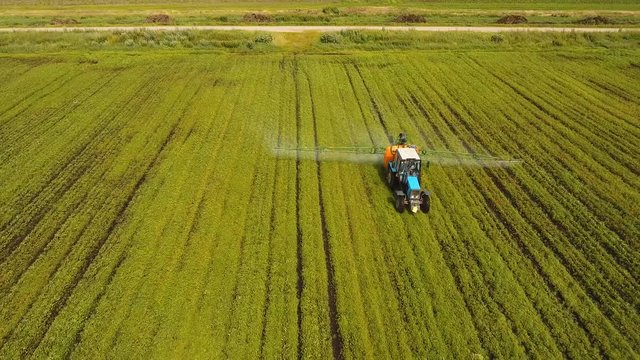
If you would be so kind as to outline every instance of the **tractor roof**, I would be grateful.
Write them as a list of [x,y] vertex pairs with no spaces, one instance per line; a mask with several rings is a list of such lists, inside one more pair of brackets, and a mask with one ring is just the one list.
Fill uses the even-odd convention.
[[420,158],[418,154],[414,148],[407,147],[405,148],[400,148],[397,150],[398,154],[401,159],[406,160],[411,159],[420,160]]

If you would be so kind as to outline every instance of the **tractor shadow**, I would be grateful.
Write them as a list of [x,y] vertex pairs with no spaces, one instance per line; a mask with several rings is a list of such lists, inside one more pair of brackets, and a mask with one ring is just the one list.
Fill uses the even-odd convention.
[[387,172],[384,166],[376,166],[379,177],[382,184],[384,184],[386,190],[388,191],[388,195],[387,200],[389,204],[392,208],[395,208],[395,199],[393,195],[393,191],[389,186],[387,182]]

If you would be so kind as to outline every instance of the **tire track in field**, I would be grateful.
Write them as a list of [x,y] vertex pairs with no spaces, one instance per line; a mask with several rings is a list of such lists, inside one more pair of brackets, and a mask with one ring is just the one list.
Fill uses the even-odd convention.
[[[337,300],[334,267],[331,250],[330,240],[330,234],[327,225],[321,177],[321,165],[319,152],[316,152],[315,155],[317,182],[318,180],[319,201],[321,226],[326,269],[327,273],[327,283],[328,304],[333,358],[339,360],[344,359],[344,345],[342,336],[338,321]],[[308,74],[304,73],[307,79],[308,91],[311,102],[311,110],[313,122],[314,142],[315,147],[319,146],[318,135],[318,127],[314,100],[311,85],[311,80]]]
[[[560,179],[562,185],[575,200],[577,202],[589,209],[590,214],[603,224],[603,226],[617,236],[622,240],[633,237],[627,228],[629,225],[622,221],[623,225],[619,225],[623,219],[616,215],[603,216],[604,211],[600,208],[599,204],[604,203],[616,210],[618,214],[625,214],[627,211],[616,202],[616,198],[612,198],[606,194],[596,193],[592,192],[588,194],[576,193],[575,188],[572,190],[571,185],[566,182],[558,171],[545,162],[539,162],[534,157],[533,161],[543,168],[551,175],[556,175],[556,179]],[[564,157],[552,156],[557,165],[569,173],[573,173],[572,167]],[[606,251],[619,263],[618,257],[622,256],[619,250],[612,249],[608,243],[605,243]],[[523,132],[529,131],[517,123],[510,115],[503,111],[500,112],[520,131]],[[561,149],[565,148],[552,137],[547,136],[551,144]],[[587,186],[584,181],[588,179],[576,178],[578,188]],[[534,127],[537,132],[545,133],[538,124],[532,122],[528,125]],[[586,167],[581,163],[577,163],[573,168],[578,167]],[[597,181],[607,184],[606,180],[604,180],[598,177]],[[624,245],[633,246],[633,243],[629,244]]]
[[[408,312],[409,306],[403,299],[398,281],[398,276],[395,272],[393,276],[389,274],[388,278],[394,290],[393,293],[394,298],[399,307],[403,323],[403,330],[406,332],[409,326],[411,320]],[[358,105],[361,118],[366,121],[365,112],[361,102],[357,98],[357,92],[350,72],[346,63],[343,63],[345,73],[347,74],[351,90]],[[367,126],[365,121],[365,127],[366,127],[370,143],[374,146],[376,145],[373,135],[369,126]],[[365,185],[365,190],[367,194],[367,198],[372,198],[372,189],[366,185],[367,181],[361,177],[363,182]],[[391,263],[389,253],[391,252],[382,251],[383,258],[385,259],[385,263],[389,264]],[[412,342],[410,346],[412,347],[412,351],[417,352]],[[391,274],[391,268],[386,271]]]
[[[12,287],[33,264],[42,254],[45,249],[54,238],[60,229],[73,214],[75,209],[69,209],[63,217],[63,219],[59,222],[60,226],[47,237],[43,244],[29,259],[25,267],[15,275],[15,283],[0,285],[0,293],[8,287]],[[62,191],[63,194],[60,197],[64,196],[70,188],[74,186],[79,181],[82,176],[98,166],[96,159],[91,159],[90,164],[87,164],[81,172],[81,175],[70,182],[68,188]],[[92,189],[88,189],[78,204],[84,203]],[[19,244],[4,259],[8,261],[13,252],[18,248]],[[82,151],[76,156],[82,158]],[[44,211],[47,212],[51,209],[51,205]],[[35,193],[33,197],[37,197],[40,193]],[[0,266],[6,264],[2,261],[0,261]],[[31,232],[25,235],[26,238]],[[91,96],[98,91],[94,91]],[[70,158],[75,159],[75,155]],[[52,204],[58,200],[53,200]],[[38,225],[34,225],[35,228]],[[0,229],[1,233],[3,229]],[[45,184],[44,188],[46,188]],[[29,203],[31,203],[32,199]]]
[[[69,348],[66,351],[63,358],[69,358],[75,349],[79,345],[86,326],[96,313],[98,304],[99,304],[113,280],[120,267],[127,257],[130,249],[133,245],[133,242],[128,242],[124,249],[121,252],[115,265],[110,272],[105,283],[97,295],[93,300],[86,315],[81,323],[81,327],[76,332],[73,337],[73,342]],[[191,236],[197,227],[204,203],[204,197],[201,197],[198,202],[195,214],[189,229],[187,236],[187,242],[186,246],[188,246]],[[187,112],[187,108],[186,107],[178,118],[177,125],[181,124]],[[193,99],[201,90],[203,83],[201,82],[188,103],[191,104]],[[184,263],[184,257],[181,257],[178,265],[180,269]],[[159,187],[155,192],[159,191]]]
[[373,109],[379,122],[383,129],[389,144],[392,144],[394,140],[392,135],[390,133],[383,115],[379,106],[373,95],[371,90],[369,86],[365,80],[363,76],[359,65],[352,61],[352,64],[356,70],[359,76],[362,83],[366,90],[368,95]]
[[[269,223],[270,227],[267,246],[268,246],[265,293],[262,316],[263,320],[260,341],[260,358],[265,360],[265,355],[264,350],[266,338],[268,314],[271,299],[270,295],[272,291],[272,283],[273,249],[272,240],[276,231],[276,224],[277,180],[281,162],[277,159],[275,159],[274,179],[272,186],[272,195],[271,204],[272,204]],[[280,146],[280,140],[277,141],[277,146]],[[280,128],[279,130],[278,139],[280,138]]]
[[[541,103],[525,93],[517,87],[493,72],[489,71],[490,74],[501,83],[509,88],[545,115],[559,123],[563,123],[561,119],[551,111],[545,108]],[[620,174],[607,163],[603,163],[594,159],[601,166],[609,172],[617,177],[621,181],[625,183],[629,188],[633,189],[635,188],[634,184],[629,183],[628,179]],[[596,148],[605,154],[608,154],[614,162],[624,166],[624,168],[631,172],[637,176],[640,176],[640,169],[632,167],[625,166],[625,162],[619,160],[612,154],[599,148]],[[558,133],[559,131],[552,126],[552,131]]]
[[[39,123],[33,126],[25,125],[21,132],[22,134],[15,135],[14,139],[0,139],[0,141],[10,141],[14,143],[33,142],[40,138],[45,136],[47,131],[53,128],[64,119],[68,115],[84,104],[84,102],[92,97],[111,83],[113,79],[120,75],[125,70],[121,70],[116,72],[110,73],[111,76],[94,90],[89,92],[87,90],[105,78],[100,77],[85,88],[80,89],[79,94],[86,95],[80,98],[76,98],[71,102],[71,106],[67,108],[60,107],[55,109],[48,114],[46,118],[42,119],[38,119],[38,121],[46,121],[47,125],[43,128],[39,126]],[[7,153],[0,154],[0,161],[6,160],[13,155],[11,151]],[[28,137],[34,132],[34,128],[39,131],[38,137]],[[64,113],[53,121],[49,120],[62,112]],[[64,132],[74,124],[70,124],[60,131]],[[13,153],[19,152],[20,149],[13,148]],[[69,102],[64,105],[69,105]]]
[[[228,353],[229,336],[231,335],[234,311],[237,306],[236,300],[237,301],[241,278],[242,268],[246,258],[245,249],[246,251],[246,244],[248,235],[246,229],[247,227],[251,227],[254,225],[249,221],[245,226],[245,230],[243,235],[240,240],[239,258],[236,270],[233,289],[231,296],[231,303],[229,306],[229,318],[227,322],[226,329],[224,333],[223,346],[222,352],[225,358],[230,359],[232,354]],[[257,186],[258,174],[260,167],[259,163],[260,159],[259,158],[254,165],[252,176],[251,189],[252,189],[250,199],[257,198],[259,186]],[[247,217],[249,213],[248,209],[245,209],[245,217]]]
[[[298,302],[297,307],[297,327],[298,331],[297,352],[298,359],[303,359],[303,341],[302,310],[302,294],[304,286],[303,267],[302,238],[302,229],[300,212],[301,204],[301,172],[300,168],[301,162],[300,153],[299,149],[296,153],[296,179],[295,183],[296,191],[296,227],[297,231],[296,252],[297,265],[296,263],[297,283],[296,289]],[[298,81],[299,77],[298,60],[296,55],[294,55],[292,71],[292,75],[294,84],[294,90],[296,99],[295,106],[296,128],[296,142],[297,146],[301,146],[301,95]]]
[[[383,129],[389,145],[394,143],[394,138],[387,128],[382,111],[378,105],[369,86],[365,80],[360,69],[359,65],[352,62],[357,71],[361,81],[365,88],[373,109],[378,120]],[[392,284],[394,288],[398,302],[401,306],[405,323],[409,325],[409,317],[407,312],[408,302],[404,301],[401,294],[400,285],[397,279],[393,279]],[[460,284],[456,284],[456,286],[467,307],[467,311],[469,311],[467,302],[458,286]],[[420,257],[416,252],[414,247],[410,246],[411,252],[416,259]],[[410,286],[413,288],[412,276],[407,273],[407,280],[410,282]],[[410,345],[414,353],[418,352],[416,345],[412,342]],[[406,219],[401,217],[406,229],[409,225]],[[423,271],[418,271],[421,277],[426,276]],[[482,344],[480,345],[486,352],[486,347]],[[411,233],[407,233],[407,237],[411,238]],[[386,253],[384,258],[388,259]],[[477,324],[473,323],[475,329],[476,325]],[[423,327],[426,324],[422,323]],[[455,276],[453,280],[457,279]]]
[[[617,227],[613,226],[608,218],[603,218],[598,208],[594,211],[592,205],[586,202],[584,196],[572,192],[570,186],[566,184],[565,180],[561,180],[559,187],[565,190],[571,199],[580,206],[590,210],[589,213],[599,221],[605,229],[618,236],[621,240],[626,238],[626,232],[622,233]],[[625,277],[624,273],[628,271],[628,267],[637,267],[628,257],[629,249],[614,249],[610,243],[606,241],[600,242],[599,246],[609,256],[611,261],[615,262],[618,268],[616,272],[621,274]],[[567,228],[564,223],[552,219],[566,236],[569,236],[570,229]],[[554,157],[565,170],[569,171],[568,165],[565,160]],[[468,132],[472,132],[467,122],[462,121],[455,111],[451,109],[453,113],[461,123],[466,126]],[[544,162],[540,165],[550,173],[555,174],[554,170],[549,168]],[[631,303],[632,295],[623,296],[627,302]],[[585,233],[579,225],[573,232]],[[606,202],[608,201],[597,194],[595,196],[602,201]],[[591,252],[586,252],[581,246],[580,251],[586,255]],[[633,275],[633,271],[629,271],[631,277],[635,280],[638,279]],[[586,186],[583,180],[577,180],[582,186]],[[625,289],[625,286],[618,286],[618,289]],[[556,141],[550,140],[558,146]],[[580,216],[585,219],[585,215]],[[515,125],[519,128],[521,126]]]
[[[450,269],[457,289],[461,295],[468,312],[472,314],[471,319],[476,333],[480,334],[479,330],[480,326],[476,319],[475,312],[470,306],[467,299],[464,295],[462,283],[460,277],[451,265],[453,262],[447,252],[443,250],[442,252],[446,262]],[[514,321],[507,313],[501,304],[491,298],[491,302],[495,305],[498,312],[504,316],[508,323],[511,331],[514,335],[519,333],[514,325]],[[428,113],[414,95],[410,94],[411,101],[414,105],[427,120],[429,119]],[[433,147],[433,143],[423,130],[415,121],[411,116],[408,116],[416,129],[419,131],[425,141]],[[440,129],[432,123],[431,124],[438,138],[443,145],[448,144]],[[494,353],[484,337],[480,337],[482,349],[490,353]],[[396,96],[404,107],[407,114],[412,114],[408,109],[408,105],[398,93],[396,89]],[[528,346],[523,343],[520,338],[516,336],[516,340],[522,348],[528,350]],[[477,256],[474,256],[474,263],[479,270],[483,268],[479,262]],[[446,118],[443,113],[439,113],[442,119]],[[441,249],[447,248],[440,242]],[[478,222],[477,218],[471,214],[474,220]],[[466,148],[469,145],[464,144]],[[484,278],[484,274],[481,276]]]
[[[536,231],[538,235],[541,240],[545,241],[545,245],[551,249],[555,249],[556,248],[550,245],[550,240],[541,234],[545,233],[540,229],[537,224],[533,223],[532,222],[532,226],[536,227]],[[507,169],[511,177],[511,178],[515,178],[515,174],[513,173],[511,169]],[[538,199],[530,193],[529,193],[528,194],[532,201]],[[456,115],[452,113],[456,119],[460,122],[461,121],[460,116]],[[568,264],[562,261],[561,262],[565,268],[569,269]],[[450,130],[455,134],[459,134],[449,125]],[[585,333],[589,336],[590,334],[585,327]],[[495,184],[500,189],[502,188],[501,184]],[[543,206],[539,203],[537,203],[538,208]],[[440,116],[444,118],[444,114],[441,113]],[[566,233],[565,236],[569,236]],[[524,185],[520,183],[521,186]],[[549,215],[547,213],[547,218]],[[559,259],[563,260],[564,258]],[[446,105],[446,100],[445,103]],[[514,205],[515,207],[515,202]]]
[[[0,227],[0,233],[6,230],[7,227],[11,226],[15,226],[15,223],[12,224],[19,216],[23,211],[26,206],[32,205],[41,194],[46,189],[50,186],[52,182],[56,180],[60,177],[64,175],[64,171],[68,166],[74,162],[76,156],[80,153],[84,151],[82,148],[77,151],[72,153],[70,157],[68,157],[66,161],[63,162],[62,166],[58,167],[57,171],[50,174],[47,179],[43,183],[39,190],[34,191],[30,196],[27,194],[23,195],[24,197],[28,197],[24,202],[26,205],[19,210],[14,216],[2,225]],[[2,260],[2,254],[0,249],[0,263]],[[89,141],[86,145],[88,146],[93,139],[89,139]]]
[[[265,360],[265,355],[264,351],[267,329],[268,311],[270,306],[271,296],[273,256],[273,242],[272,240],[276,232],[277,196],[277,181],[281,166],[281,162],[278,158],[274,159],[275,165],[272,188],[271,210],[269,223],[270,227],[267,246],[268,246],[266,277],[265,293],[262,316],[263,320],[260,341],[260,358]],[[279,121],[276,147],[280,147],[282,138],[282,126]],[[283,55],[281,59],[279,67],[280,71],[284,71],[284,63],[285,59]]]
[[[479,192],[488,206],[485,206],[502,224],[509,232],[511,238],[516,240],[516,244],[522,253],[530,262],[537,273],[543,280],[547,289],[553,294],[556,301],[570,313],[578,326],[582,329],[589,340],[592,347],[598,351],[600,357],[604,357],[604,350],[596,340],[596,338],[586,325],[584,321],[574,309],[567,307],[567,298],[560,292],[547,274],[542,269],[541,265],[526,246],[523,240],[518,233],[503,215],[497,211],[495,202],[487,197],[481,190]],[[510,191],[505,187],[501,180],[496,177],[492,172],[487,169],[483,169],[485,173],[492,181],[494,185],[513,206],[514,202],[514,198]],[[551,329],[549,323],[535,306],[538,316],[543,322],[547,328]],[[556,341],[555,337],[552,337],[557,347],[562,350],[563,354],[567,356],[567,349]],[[449,129],[460,138],[460,134],[450,125]],[[479,188],[477,179],[470,177],[476,188]],[[539,228],[536,232],[538,237],[542,239],[542,233]],[[470,131],[469,133],[478,141],[478,138]],[[514,178],[516,175],[510,172],[510,178]],[[471,151],[468,147],[466,151]],[[534,303],[529,299],[532,304]]]
[[[497,215],[496,206],[495,202],[488,198],[487,194],[483,191],[478,191],[487,206],[484,207],[495,215],[498,220],[508,229],[511,236],[519,236],[511,224],[507,222],[505,217],[501,216],[502,214]],[[506,315],[506,310],[501,303],[494,301],[499,310],[509,321],[511,331],[515,334],[519,334],[518,339],[522,335],[514,325],[513,321]],[[412,93],[410,96],[412,102],[428,122],[429,118],[427,111]],[[534,310],[535,309],[539,318],[547,329],[551,329],[550,323],[534,304],[527,295],[527,299]],[[445,121],[446,127],[455,135],[457,139],[464,139],[453,125]],[[476,176],[467,175],[467,178],[470,179],[476,189],[482,189]],[[565,356],[567,356],[566,349],[559,345],[555,338],[548,333],[554,344]],[[503,256],[496,247],[496,253],[513,274],[514,273]],[[534,353],[528,342],[520,343],[529,354]],[[439,139],[442,144],[447,144],[440,130],[436,131]],[[468,152],[474,152],[467,143],[463,141],[463,145]],[[427,140],[421,127],[418,127],[423,137],[423,140]],[[527,292],[522,285],[518,284],[526,295]],[[489,169],[483,168],[484,173],[489,173]],[[473,218],[481,224],[482,220],[478,219]],[[481,268],[480,264],[476,260],[476,265]],[[418,122],[412,119],[416,127]],[[514,274],[514,280],[518,281],[517,277]],[[441,112],[440,116],[444,119],[444,115]],[[525,253],[526,258],[532,259]],[[541,267],[536,261],[537,268]],[[454,117],[459,121],[459,116]],[[449,108],[450,111],[454,110]]]
[[[30,218],[22,229],[9,240],[7,244],[0,251],[0,263],[4,263],[18,247],[23,240],[34,230],[37,225],[53,206],[70,188],[76,184],[89,168],[97,164],[90,159],[86,159],[74,173],[73,171],[72,180],[65,182],[63,186],[55,191],[51,198],[47,199],[47,205],[37,208],[35,215]],[[67,175],[66,170],[80,159],[82,159],[81,155],[87,152],[91,145],[93,145],[100,135],[104,133],[106,128],[101,128],[96,135],[89,138],[87,142],[71,154],[55,174],[49,178],[39,192],[34,192],[27,204],[33,204],[40,195],[55,181],[62,177]],[[136,98],[132,97],[125,103],[117,113],[103,123],[108,124],[124,111],[127,107]],[[18,226],[15,222],[19,220],[21,212],[18,212],[0,231],[1,233],[8,228]],[[151,79],[139,88],[144,88],[154,80]]]
[[[511,168],[507,168],[506,170],[510,177],[516,181],[518,185],[527,195],[532,203],[536,203],[537,207],[543,211],[546,217],[550,219],[556,226],[560,226],[559,230],[563,231],[565,237],[569,236],[568,230],[565,226],[552,219],[548,209],[543,205],[537,197],[532,194],[530,189],[517,177]],[[543,235],[544,231],[537,223],[529,221],[536,231],[539,237],[549,249],[553,249],[554,253],[558,256],[561,254],[556,245],[552,245],[552,240]],[[579,282],[584,291],[588,294],[591,299],[602,312],[603,310],[603,303],[598,299],[601,297],[594,297],[597,292],[593,291],[592,286],[587,283]],[[452,109],[450,104],[447,104],[447,101],[443,99],[446,106],[453,110],[452,114],[457,121],[463,125],[473,137],[474,135],[459,115]],[[582,279],[583,277],[571,270],[573,268],[568,266],[568,261],[563,254],[559,259],[565,268],[571,273],[574,278],[577,276]],[[602,344],[599,342],[591,345],[599,349],[604,354],[604,350]],[[453,133],[460,137],[459,133],[449,124],[447,124]],[[595,339],[595,337],[585,328],[586,335],[591,339]],[[492,173],[490,177],[495,177]],[[583,323],[580,319],[579,324]],[[477,137],[475,141],[479,141]],[[501,187],[496,184],[499,188]]]
[[[450,265],[452,261],[443,249],[445,248],[442,243],[438,240],[445,262],[450,270],[453,280],[454,285],[462,300],[468,314],[470,313],[471,323],[476,334],[481,334],[481,333],[477,317],[473,315],[475,313],[471,307],[463,289],[462,280],[458,271],[452,271]],[[445,138],[439,128],[429,121],[430,117],[427,111],[424,107],[414,95],[410,93],[410,100],[413,105],[428,122],[431,126],[436,136],[442,144],[445,144]],[[426,145],[432,148],[436,148],[435,145],[427,135],[422,127],[418,125],[417,121],[413,117],[409,116],[409,118],[414,126],[419,132],[422,139]],[[493,353],[483,336],[478,336],[482,350],[488,353]],[[402,97],[398,97],[406,112],[410,115],[409,105],[404,101]]]
[[64,288],[62,296],[58,298],[50,312],[46,316],[44,324],[44,330],[40,336],[34,341],[29,344],[23,352],[23,356],[30,357],[44,338],[49,328],[62,309],[66,304],[73,291],[97,256],[104,245],[116,228],[123,220],[130,205],[149,175],[157,165],[164,151],[174,138],[179,122],[176,122],[162,143],[152,160],[147,166],[134,185],[128,196],[119,208],[114,218],[110,223],[104,235],[100,237],[87,256],[84,260],[79,270],[75,275],[70,283]]
[[[120,319],[116,328],[109,341],[105,353],[110,353],[116,345],[121,335],[120,335],[126,319],[130,317],[132,311],[134,306],[134,299],[138,299],[141,291],[141,287],[142,278],[146,277],[150,270],[151,262],[149,259],[144,267],[142,277],[137,279],[137,283],[133,288],[133,293],[129,298],[125,312],[124,318]],[[220,153],[221,148],[226,142],[222,141],[227,134],[227,130],[229,126],[230,120],[229,119],[223,124],[222,129],[217,135],[221,141],[215,144],[215,148],[211,150],[211,153],[216,154]],[[196,305],[197,310],[200,311],[202,307],[202,302],[205,295],[201,295]],[[211,276],[211,265],[209,265],[203,281],[206,282]],[[211,111],[212,116],[216,114],[221,107],[221,103],[219,101],[215,110]],[[213,129],[212,121],[205,133],[208,135]],[[134,245],[131,239],[127,245],[126,249],[129,250]],[[141,226],[142,222],[137,224],[134,235],[138,232]],[[166,221],[160,230],[161,234],[165,233]],[[204,193],[200,203],[204,204],[207,197]],[[213,82],[213,87],[218,87],[218,82]],[[158,193],[160,186],[158,186],[154,194]],[[226,70],[231,71],[233,64]],[[187,137],[194,132],[190,130]],[[234,105],[233,110],[237,105],[237,99]],[[156,257],[157,249],[152,256]],[[212,241],[211,250],[215,243]]]
[[[594,194],[583,195],[571,190],[571,184],[567,184],[560,174],[556,177],[561,180],[563,186],[574,200],[583,207],[588,208],[593,216],[603,224],[606,229],[614,234],[617,234],[620,239],[624,239],[628,237],[624,228],[622,230],[614,224],[612,224],[611,218],[603,217],[599,207],[593,205],[593,200],[589,198]],[[604,243],[605,251],[609,253],[616,262],[620,264],[618,257],[625,257],[619,251],[612,249],[608,243]],[[596,202],[602,201],[607,204],[611,204],[618,212],[624,213],[625,211],[615,203],[600,194],[596,194]],[[559,158],[555,155],[554,158],[563,169],[571,172],[571,168],[564,158]],[[541,166],[551,174],[556,174],[559,172],[550,167],[544,162],[540,163],[535,159],[533,160]],[[563,150],[563,146],[551,137],[547,137],[552,144]],[[531,122],[530,126],[534,126],[537,131],[545,133],[537,124]],[[508,114],[504,113],[511,123],[517,124]],[[585,184],[585,180],[580,179],[575,180],[581,184]],[[597,180],[606,184],[606,180],[602,179]],[[523,128],[519,125],[515,125],[519,129]],[[476,65],[480,65],[473,59],[472,59]],[[521,132],[527,132],[524,128]],[[496,76],[490,74],[492,78]],[[579,168],[582,165],[578,163]]]
[[[351,90],[358,105],[359,110],[361,117],[366,125],[366,119],[365,112],[363,108],[362,103],[358,101],[356,89],[354,84],[352,75],[348,68],[347,63],[343,63],[344,70],[347,76]],[[365,126],[371,144],[374,146],[376,145],[373,135],[369,126]],[[354,61],[351,61],[352,66]]]
[[[32,95],[33,95],[46,88],[50,85],[57,82],[59,83],[51,90],[40,95],[35,98],[34,102],[40,101],[47,96],[65,86],[69,82],[83,74],[83,72],[79,72],[73,76],[67,77],[63,82],[58,82],[58,80],[68,75],[72,71],[70,70],[38,89],[31,92],[16,103],[0,113],[0,119],[6,114],[27,100],[32,99]],[[0,127],[4,126],[10,121],[14,119],[29,109],[29,107],[27,106],[16,114],[4,121],[0,122]]]
[[[107,124],[111,122],[121,114],[127,109],[129,104],[136,100],[140,101],[144,103],[155,93],[152,87],[148,87],[154,80],[152,77],[138,88],[141,89],[149,89],[141,100],[139,97],[132,97],[127,100],[123,106],[113,115],[109,117],[109,120],[103,121]],[[67,257],[80,239],[82,238],[83,234],[90,225],[93,218],[87,221],[83,228],[76,237],[76,238],[71,245],[67,250],[63,258]],[[56,266],[56,270],[50,273],[52,275],[57,272],[60,267],[64,261],[61,260]],[[103,134],[105,135],[109,135],[105,132],[109,129],[106,128],[101,128],[97,135]],[[121,130],[126,124],[124,121],[117,130],[117,131]],[[93,141],[101,138],[97,136],[93,136]],[[68,289],[70,295],[74,287]],[[92,256],[93,250],[87,254]],[[46,328],[45,331],[42,335],[43,338],[46,334]],[[34,304],[32,303],[27,311],[28,312],[31,307]],[[83,262],[90,265],[91,261],[87,262]],[[66,293],[63,293],[62,299]],[[23,322],[22,318],[19,322]],[[64,290],[66,291],[67,286]],[[51,322],[54,320],[52,318]],[[100,242],[97,243],[100,244]]]
[[[90,224],[93,219],[92,217],[83,225],[78,234],[72,242],[69,248],[67,249],[62,257],[64,259],[68,256]],[[33,306],[37,298],[41,295],[45,288],[41,288],[34,295],[33,299],[16,324],[23,322],[25,318]],[[114,114],[107,119],[103,120],[104,124],[109,124],[117,117],[124,112],[128,105],[135,98],[133,97],[127,100],[123,106]],[[0,340],[0,349],[5,345],[4,340],[12,338],[19,327],[15,326],[11,331]],[[62,259],[55,266],[54,270],[49,273],[49,277],[53,276],[59,270],[63,263]],[[154,80],[150,79],[139,89],[143,89]],[[99,131],[98,135],[105,133],[107,128],[105,127]],[[97,136],[93,136],[92,141],[94,141],[101,138]],[[144,99],[143,102],[150,96],[150,92]],[[118,130],[121,130],[124,125],[124,123]],[[63,169],[59,171],[62,173]]]

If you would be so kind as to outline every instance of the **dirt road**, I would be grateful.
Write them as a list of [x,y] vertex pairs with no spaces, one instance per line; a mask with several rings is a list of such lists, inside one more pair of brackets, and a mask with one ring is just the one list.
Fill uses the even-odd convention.
[[360,29],[365,30],[382,30],[407,31],[411,30],[429,32],[465,31],[472,32],[591,32],[640,31],[640,28],[596,28],[574,27],[513,27],[491,26],[298,26],[294,25],[290,26],[245,26],[215,25],[207,26],[116,26],[94,27],[35,27],[13,28],[0,28],[0,32],[54,32],[77,31],[129,31],[144,30],[167,31],[202,30],[216,30],[223,31],[232,30],[278,32],[286,32],[290,33],[310,31],[328,32],[335,31]]

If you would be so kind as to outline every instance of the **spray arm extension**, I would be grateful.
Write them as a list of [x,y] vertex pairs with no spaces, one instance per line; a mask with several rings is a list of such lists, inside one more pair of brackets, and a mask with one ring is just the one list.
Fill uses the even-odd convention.
[[[510,159],[483,154],[462,152],[456,152],[437,150],[428,150],[415,146],[408,146],[414,148],[426,163],[427,167],[431,164],[458,166],[509,166],[521,163],[523,161],[516,159]],[[352,155],[367,155],[384,154],[386,146],[362,147],[332,147],[316,146],[314,147],[277,147],[273,148],[274,153],[278,155],[293,157],[297,154],[302,155],[318,157],[324,154],[332,158],[341,154]]]
[[493,156],[484,154],[461,152],[456,152],[436,150],[420,150],[419,153],[423,159],[431,163],[441,163],[452,164],[458,163],[461,165],[468,164],[487,165],[491,164],[498,165],[513,165],[521,163],[522,161],[518,159],[512,159]]
[[328,147],[319,146],[315,147],[276,147],[272,149],[277,153],[281,152],[285,152],[298,151],[302,152],[325,153],[339,153],[362,154],[383,154],[385,150],[385,147]]

